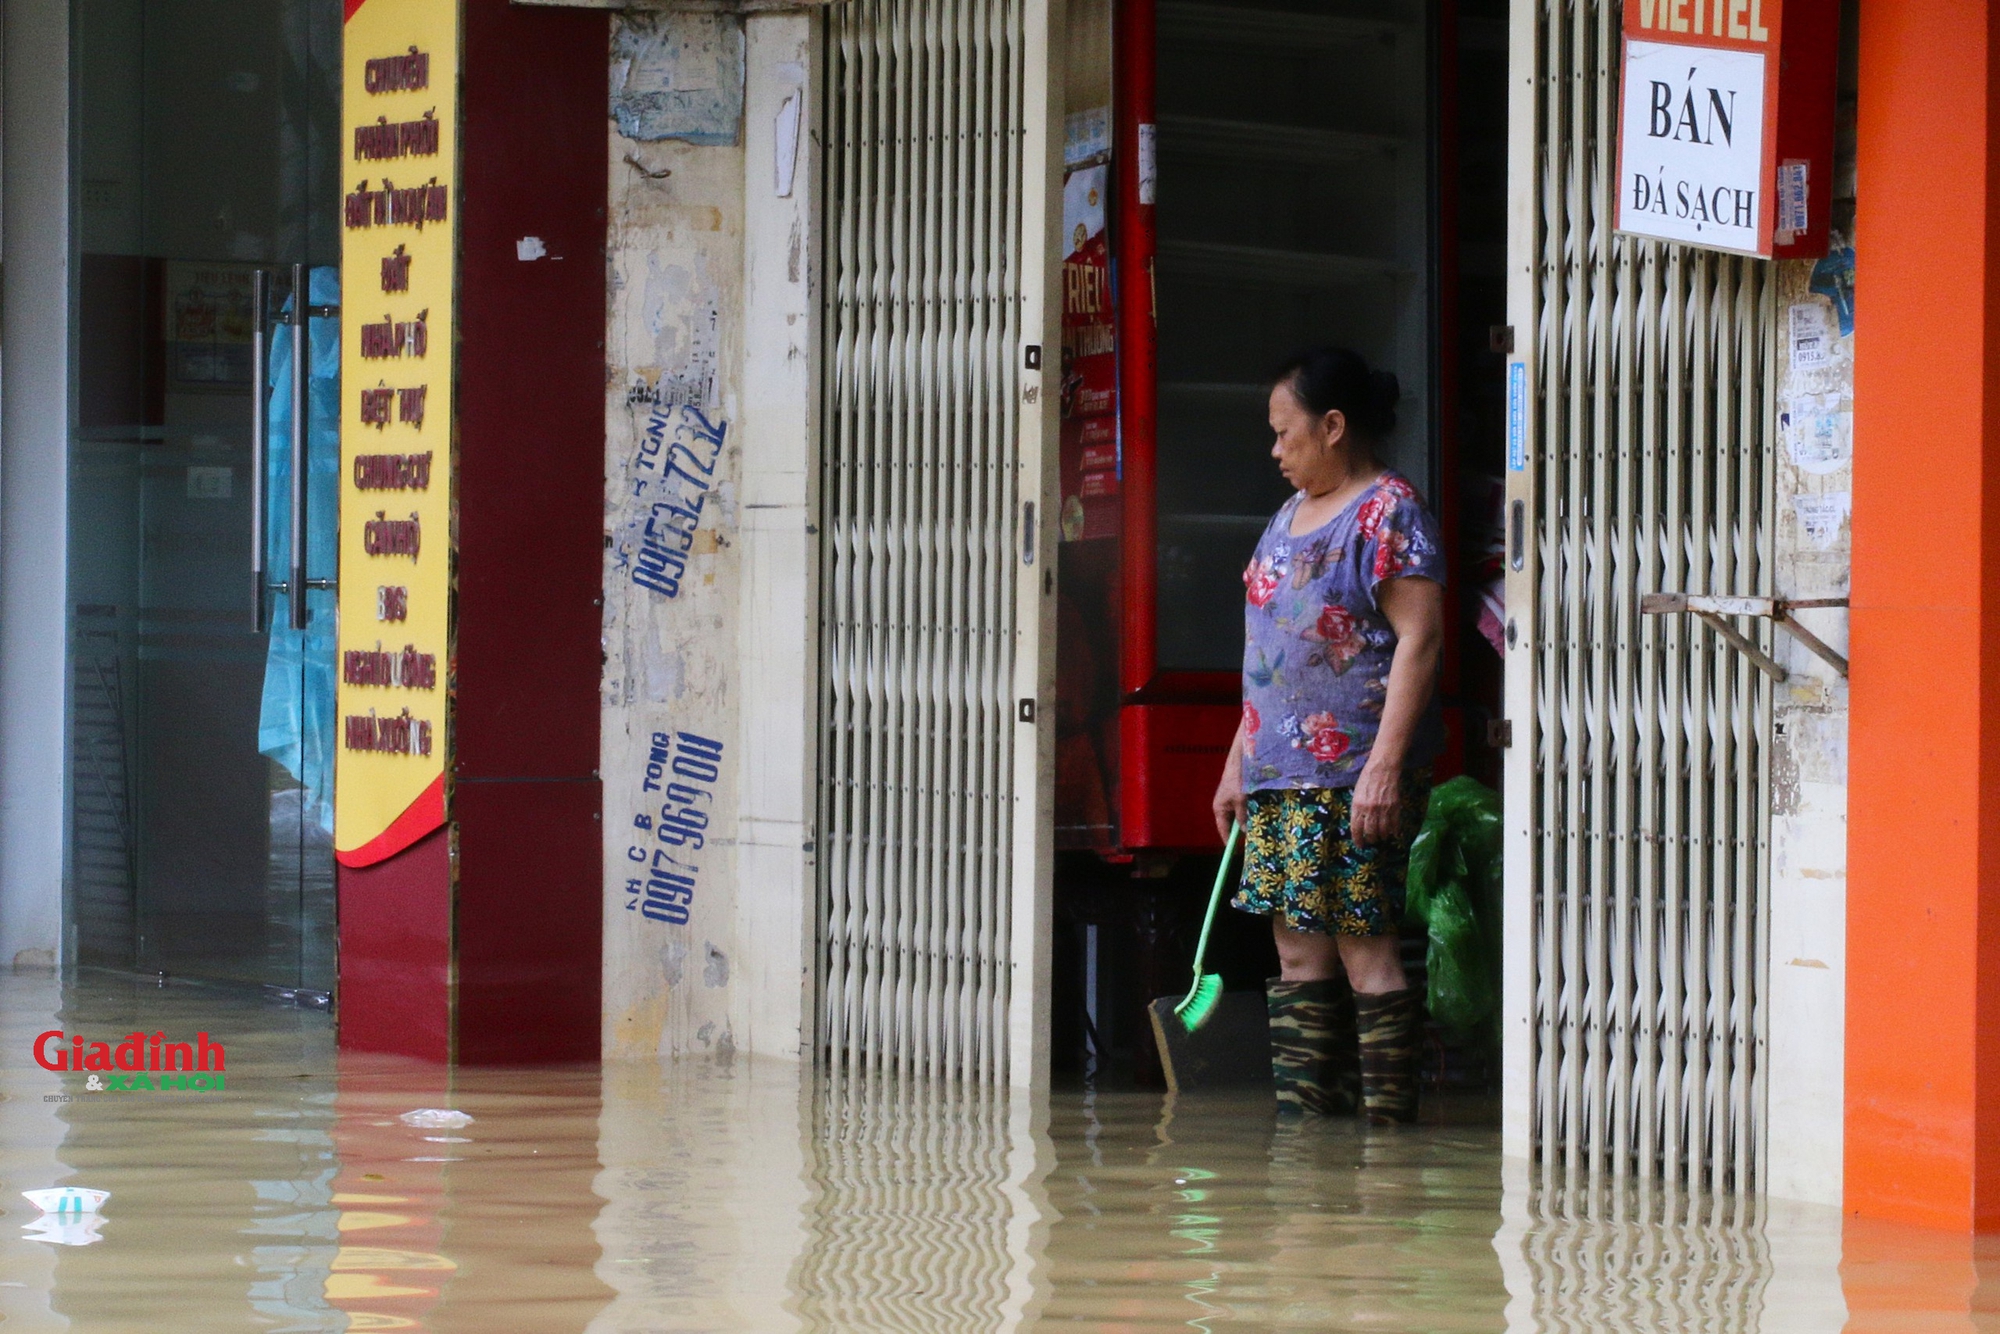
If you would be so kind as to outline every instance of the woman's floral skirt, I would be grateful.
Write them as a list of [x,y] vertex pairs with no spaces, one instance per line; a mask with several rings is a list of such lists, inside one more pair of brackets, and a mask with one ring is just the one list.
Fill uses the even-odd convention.
[[1358,848],[1349,837],[1353,788],[1266,789],[1248,793],[1243,882],[1231,905],[1246,912],[1280,916],[1293,931],[1369,937],[1398,932],[1405,904],[1405,879],[1411,843],[1420,829],[1430,796],[1431,774],[1427,767],[1403,775],[1402,810],[1398,835],[1388,843]]

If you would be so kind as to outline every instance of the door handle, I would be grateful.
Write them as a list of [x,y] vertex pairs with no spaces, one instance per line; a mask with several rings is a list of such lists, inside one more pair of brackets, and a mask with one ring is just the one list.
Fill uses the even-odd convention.
[[306,568],[308,419],[309,348],[309,270],[305,264],[292,264],[292,303],[290,322],[293,328],[291,400],[291,456],[290,575],[288,582],[291,628],[303,631],[308,624]]
[[267,468],[268,428],[269,318],[269,273],[261,267],[253,272],[253,288],[250,500],[251,523],[252,631],[260,635],[266,632],[266,521],[264,492]]
[[[288,595],[290,627],[303,631],[310,620],[305,596],[308,589],[337,589],[336,579],[310,579],[307,574],[310,342],[309,319],[339,317],[339,305],[312,306],[309,302],[309,267],[303,264],[292,264],[292,310],[274,321],[270,311],[270,273],[260,269],[253,272],[252,378],[256,387],[252,397],[251,452],[253,627],[258,634],[267,631],[268,593],[282,591]],[[291,482],[288,568],[284,580],[269,581],[267,563],[268,521],[266,488],[270,439],[267,387],[274,324],[292,331],[292,360],[288,387],[291,411],[289,448]]]

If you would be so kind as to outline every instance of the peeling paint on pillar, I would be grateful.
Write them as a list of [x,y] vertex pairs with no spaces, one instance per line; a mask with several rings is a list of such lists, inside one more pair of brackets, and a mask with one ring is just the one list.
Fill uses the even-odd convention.
[[[737,661],[741,444],[729,428],[738,416],[743,254],[744,151],[737,133],[720,133],[717,108],[741,105],[742,23],[706,14],[614,14],[607,146],[612,172],[609,202],[603,720],[607,883],[604,986],[607,1057],[727,1053],[733,1049],[728,959],[736,954]],[[636,52],[655,91],[677,87],[676,58],[706,61],[699,84],[715,84],[717,67],[736,71],[737,88],[714,90],[703,116],[688,118],[687,140],[658,137],[677,126],[662,102],[619,106],[618,90],[631,86]],[[635,581],[633,559],[651,521],[655,537],[672,542],[677,578],[650,587]],[[661,482],[676,430],[683,434],[672,485]],[[716,60],[717,42],[734,42],[732,62]]]
[[[1775,655],[1791,675],[1773,690],[1771,777],[1768,1066],[1771,1195],[1838,1205],[1842,1177],[1843,1127],[1848,682],[1788,635],[1775,634]],[[1832,260],[1778,263],[1777,332],[1778,442],[1774,462],[1774,594],[1790,598],[1845,597],[1850,587],[1853,375],[1852,254],[1837,233]],[[1847,652],[1848,618],[1844,609],[1800,611],[1801,622],[1838,652]]]
[[[613,17],[608,133],[605,584],[602,750],[606,827],[604,1050],[607,1057],[770,1055],[797,1060],[811,1049],[817,653],[815,404],[817,159],[811,72],[817,68],[815,18],[795,11],[742,16],[665,12]],[[634,109],[633,92],[698,91],[733,67],[743,86],[689,117],[668,98]]]
[[742,17],[728,14],[628,12],[616,15],[611,42],[611,115],[620,133],[643,143],[677,138],[691,144],[733,146],[739,143],[745,84],[745,31]]

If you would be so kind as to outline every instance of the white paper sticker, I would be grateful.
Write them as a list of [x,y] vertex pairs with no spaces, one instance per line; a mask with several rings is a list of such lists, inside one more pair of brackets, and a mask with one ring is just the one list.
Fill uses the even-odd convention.
[[1788,325],[1791,367],[1795,370],[1808,370],[1826,366],[1832,362],[1832,330],[1822,303],[1816,300],[1791,305],[1788,309]]
[[774,193],[777,198],[789,198],[793,191],[798,147],[801,107],[801,94],[794,92],[785,98],[776,114],[774,125]]
[[1070,171],[1065,177],[1063,208],[1063,241],[1067,253],[1073,254],[1081,250],[1088,241],[1104,232],[1107,218],[1107,196],[1110,183],[1109,168],[1103,164]]
[[1794,495],[1793,504],[1803,535],[1812,546],[1823,551],[1831,549],[1839,539],[1842,525],[1851,512],[1851,493],[1846,492]]
[[1834,393],[1823,395],[1798,395],[1791,397],[1787,410],[1781,413],[1780,422],[1789,456],[1797,467],[1808,474],[1821,475],[1835,472],[1847,466],[1852,454],[1852,412],[1841,407],[1841,395]]
[[1149,206],[1155,204],[1156,186],[1156,124],[1142,123],[1137,126],[1137,188],[1139,204]]
[[1073,167],[1102,159],[1111,153],[1109,107],[1096,107],[1068,114],[1065,123],[1065,140],[1064,159],[1066,167]]
[[1787,159],[1779,164],[1775,237],[1778,244],[1790,245],[1796,236],[1809,230],[1809,164],[1806,160]]

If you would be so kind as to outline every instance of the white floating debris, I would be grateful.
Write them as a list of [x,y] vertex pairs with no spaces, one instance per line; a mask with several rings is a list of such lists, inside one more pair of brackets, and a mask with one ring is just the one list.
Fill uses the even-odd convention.
[[106,1220],[101,1214],[64,1214],[48,1213],[23,1227],[24,1238],[59,1245],[79,1246],[92,1244],[104,1239],[99,1230]]
[[472,1124],[474,1117],[454,1109],[425,1108],[406,1112],[399,1118],[405,1125],[423,1129],[457,1129]]
[[21,1193],[46,1214],[68,1214],[73,1215],[96,1214],[109,1196],[111,1192],[83,1187],[66,1186],[25,1191]]
[[442,1143],[469,1143],[473,1142],[470,1138],[461,1136],[423,1136],[425,1142]]

